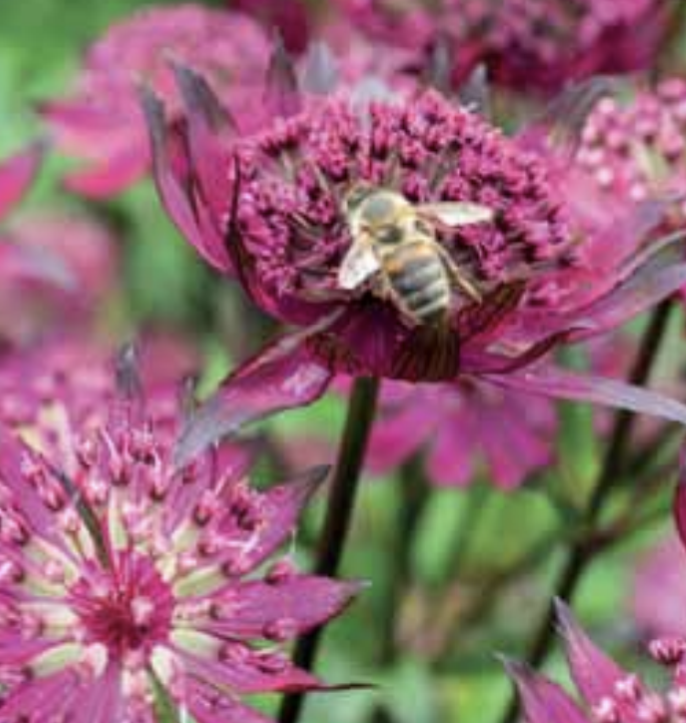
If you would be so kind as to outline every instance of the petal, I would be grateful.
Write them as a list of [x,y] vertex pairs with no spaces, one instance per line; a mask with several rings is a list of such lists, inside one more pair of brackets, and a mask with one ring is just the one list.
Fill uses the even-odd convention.
[[627,673],[620,668],[594,644],[579,625],[567,605],[560,600],[555,600],[558,624],[566,646],[566,653],[572,677],[579,691],[592,708],[597,705],[606,697],[613,697],[615,692],[614,686],[619,681],[627,677]]
[[294,692],[322,688],[322,684],[315,676],[294,666],[283,653],[257,650],[237,641],[227,641],[221,645],[221,652],[212,656],[195,654],[190,649],[182,648],[177,649],[183,659],[184,670],[189,675],[203,679],[214,685],[242,693],[278,692]]
[[[206,222],[203,228],[197,216],[188,179],[181,179],[181,167],[187,174],[191,174],[193,169],[185,167],[191,162],[187,152],[187,143],[186,132],[181,124],[177,124],[171,133],[168,127],[163,104],[151,90],[144,88],[141,92],[141,101],[147,124],[152,152],[154,176],[159,195],[165,208],[175,224],[187,239],[210,264],[221,271],[227,272],[230,268],[227,254],[219,252],[216,246],[216,232]],[[209,231],[209,236],[202,232]]]
[[[229,525],[231,537],[236,543],[236,550],[241,549],[240,553],[234,553],[231,558],[232,570],[251,571],[275,552],[292,534],[302,511],[328,474],[329,468],[321,465],[303,473],[293,480],[271,488],[266,492],[259,494],[259,523],[257,537],[252,530],[247,530],[235,521],[229,506],[226,516],[219,521],[220,533],[229,535]],[[245,546],[240,547],[241,540],[245,541]]]
[[267,73],[264,103],[269,112],[268,116],[288,118],[299,112],[302,104],[294,65],[281,37],[277,34]]
[[679,478],[674,497],[673,508],[673,513],[677,531],[683,546],[686,550],[686,447],[683,447],[680,455],[679,474]]
[[219,614],[208,624],[207,631],[220,637],[226,636],[247,639],[260,637],[277,640],[291,639],[316,627],[341,613],[362,587],[360,583],[335,581],[322,577],[295,574],[273,581],[250,581],[233,583],[217,597]]
[[186,706],[197,723],[273,723],[273,720],[242,704],[234,698],[222,694],[211,685],[189,677],[185,682],[186,688],[184,697]]
[[471,419],[463,415],[459,421],[459,425],[441,425],[428,453],[427,464],[428,473],[432,481],[445,486],[466,486],[472,479],[477,453],[475,432]]
[[64,181],[65,187],[69,190],[89,198],[97,199],[106,198],[119,192],[139,179],[146,173],[149,163],[149,155],[147,145],[132,138],[131,148],[115,152],[105,158],[100,159],[85,168],[68,174]]
[[322,396],[333,377],[332,371],[321,362],[313,358],[303,342],[303,334],[296,333],[278,340],[231,374],[224,382],[218,392],[204,404],[186,426],[178,443],[175,456],[175,464],[179,469],[209,446],[223,437],[238,432],[243,426],[277,412],[310,404]]
[[538,675],[527,666],[514,661],[503,660],[508,674],[516,684],[527,723],[589,723],[589,720],[561,687],[542,676]]
[[20,200],[33,179],[42,161],[45,151],[45,146],[44,142],[38,142],[23,152],[19,153],[4,161],[0,165],[0,218],[5,215],[10,208]]
[[502,386],[559,399],[587,402],[654,416],[682,424],[686,424],[686,406],[675,400],[658,393],[618,380],[579,373],[558,367],[551,363],[540,363],[534,366],[508,374],[483,374],[482,378]]

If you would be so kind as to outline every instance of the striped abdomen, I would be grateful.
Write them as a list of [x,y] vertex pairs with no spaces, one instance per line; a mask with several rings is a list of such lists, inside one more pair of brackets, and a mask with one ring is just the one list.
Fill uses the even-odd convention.
[[405,241],[384,254],[383,265],[390,288],[402,310],[413,320],[419,323],[430,323],[442,320],[449,310],[451,301],[451,286],[447,271],[441,258],[434,248],[432,243],[420,238],[416,240]]

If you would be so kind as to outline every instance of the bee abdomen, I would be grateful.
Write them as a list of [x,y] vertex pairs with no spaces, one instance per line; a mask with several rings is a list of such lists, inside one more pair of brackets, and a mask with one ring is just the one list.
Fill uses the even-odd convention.
[[450,285],[444,266],[433,250],[422,244],[409,244],[396,252],[388,261],[386,268],[391,286],[411,315],[419,322],[430,322],[444,315],[450,304]]

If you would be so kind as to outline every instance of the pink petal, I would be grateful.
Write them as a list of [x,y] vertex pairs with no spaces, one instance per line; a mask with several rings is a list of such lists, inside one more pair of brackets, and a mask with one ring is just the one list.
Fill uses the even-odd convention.
[[682,544],[686,550],[686,447],[683,447],[680,455],[679,478],[675,492],[673,506],[673,513],[677,531]]
[[484,374],[482,378],[502,386],[559,399],[587,402],[654,416],[682,424],[686,424],[686,406],[664,395],[641,388],[619,380],[578,373],[558,367],[551,363],[540,363],[534,366],[509,374]]
[[182,657],[185,671],[188,675],[201,678],[217,686],[221,686],[240,693],[281,692],[294,692],[321,688],[322,684],[315,676],[294,666],[283,653],[275,653],[255,650],[238,641],[225,641],[220,658],[197,657],[184,650],[179,652]]
[[208,626],[208,631],[221,637],[227,636],[248,639],[261,637],[278,640],[290,639],[308,631],[337,615],[348,605],[352,598],[360,589],[360,583],[340,582],[321,577],[302,575],[294,575],[272,582],[252,581],[232,583],[217,600],[223,613]]
[[186,687],[185,696],[185,704],[197,723],[274,723],[272,718],[268,718],[249,707],[245,706],[234,698],[219,692],[213,686],[192,678],[187,678],[185,682]]
[[469,417],[461,416],[459,426],[445,424],[440,428],[428,452],[427,465],[429,475],[432,481],[444,486],[466,486],[472,479],[475,463],[476,434]]
[[264,103],[270,117],[289,117],[298,113],[302,104],[294,64],[281,39],[277,36],[267,73]]
[[538,675],[527,666],[513,661],[506,660],[505,665],[508,673],[515,683],[518,690],[527,723],[589,723],[589,721],[576,704],[561,687],[542,676]]
[[590,706],[595,706],[600,703],[603,698],[614,695],[616,683],[627,677],[627,673],[620,668],[593,643],[576,621],[570,609],[561,600],[556,600],[556,608],[558,623],[566,645],[566,652],[571,674],[578,689]]
[[[141,93],[142,104],[148,127],[152,152],[154,177],[160,197],[172,220],[187,239],[210,264],[221,271],[227,271],[230,267],[227,254],[218,254],[216,248],[207,244],[207,238],[202,229],[191,199],[188,179],[181,179],[179,175],[179,159],[172,159],[173,142],[182,156],[186,153],[184,132],[179,126],[174,129],[175,137],[171,134],[166,122],[164,104],[148,89],[143,89]],[[190,160],[183,156],[182,161],[186,165]]]
[[23,152],[3,161],[0,165],[0,218],[6,214],[10,208],[18,202],[25,192],[33,179],[39,167],[45,152],[45,144],[41,142],[33,145]]
[[292,534],[302,511],[328,474],[328,467],[316,467],[303,473],[295,479],[272,488],[261,494],[259,499],[260,533],[256,540],[252,530],[245,530],[234,519],[229,508],[218,524],[224,534],[228,534],[227,526],[232,526],[231,536],[238,544],[242,538],[249,543],[241,553],[239,559],[232,559],[232,568],[247,572],[255,568],[273,554]]
[[132,140],[130,148],[123,149],[97,161],[83,169],[72,172],[65,177],[64,184],[67,189],[87,197],[95,199],[107,198],[119,192],[140,178],[146,173],[149,163],[149,152],[146,144]]
[[231,374],[223,383],[219,391],[203,405],[184,430],[176,450],[175,463],[179,469],[209,446],[224,436],[236,433],[241,427],[269,415],[286,409],[308,405],[323,395],[334,374],[320,362],[313,358],[304,343],[302,334],[296,333],[279,339]]

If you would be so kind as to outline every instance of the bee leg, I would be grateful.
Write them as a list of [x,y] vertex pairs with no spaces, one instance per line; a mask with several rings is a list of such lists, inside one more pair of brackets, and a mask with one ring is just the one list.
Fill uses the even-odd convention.
[[465,275],[455,263],[449,254],[440,244],[435,244],[438,252],[442,259],[454,285],[456,286],[475,302],[479,304],[483,303],[483,297],[481,293],[474,283]]

